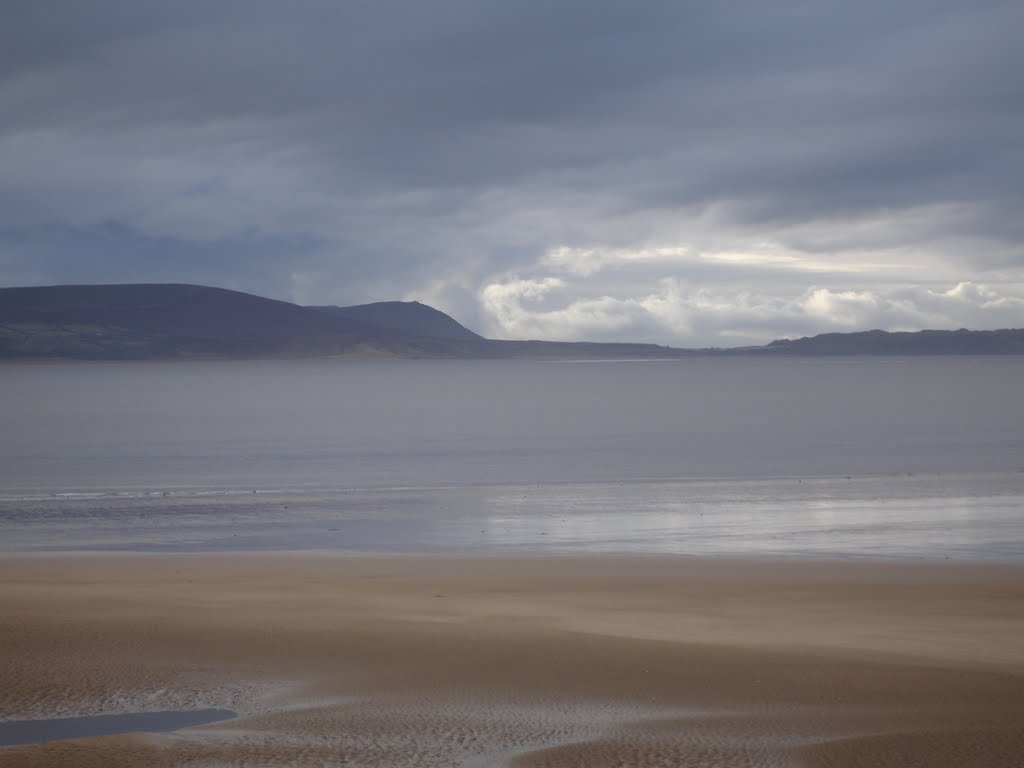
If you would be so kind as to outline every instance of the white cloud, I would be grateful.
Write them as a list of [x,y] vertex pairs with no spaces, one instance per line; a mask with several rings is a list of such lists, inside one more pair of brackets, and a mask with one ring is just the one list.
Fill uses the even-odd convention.
[[[592,241],[569,240],[542,250],[540,256],[499,277],[483,280],[479,298],[484,331],[500,337],[643,341],[683,346],[759,343],[776,337],[879,328],[890,330],[963,327],[980,328],[1024,326],[1024,268],[1018,267],[1020,249],[978,233],[981,213],[971,205],[935,204],[897,210],[876,210],[794,223],[756,224],[726,204],[704,207],[591,219]],[[625,240],[630,232],[640,235],[633,244],[601,245],[601,241]]]
[[564,287],[565,282],[559,278],[549,277],[538,279],[522,279],[512,273],[504,278],[484,285],[479,294],[482,306],[490,321],[504,333],[515,336],[530,335],[531,328],[545,325],[542,320],[538,323],[537,317],[542,313],[529,310],[527,305],[545,297],[552,292]]
[[695,244],[674,246],[623,248],[558,246],[547,250],[539,261],[538,266],[557,272],[586,277],[605,271],[643,268],[678,269],[704,264],[720,265],[728,267],[811,273],[865,273],[878,274],[902,268],[902,264],[836,254],[807,254],[792,250],[781,244],[772,242],[744,245],[743,238],[734,236],[737,245],[745,250],[702,250]]
[[[754,290],[687,289],[683,283],[671,278],[662,279],[652,291],[641,295],[574,298],[581,291],[560,278],[522,279],[515,275],[489,283],[480,294],[485,312],[491,323],[490,334],[503,338],[545,338],[563,340],[615,339],[689,346],[731,346],[744,343],[761,343],[775,338],[877,328],[888,330],[968,327],[982,329],[1024,325],[1024,296],[998,291],[991,286],[963,282],[942,292],[916,287],[852,290],[812,287],[788,298]],[[551,306],[551,299],[563,296],[562,302]],[[540,307],[538,299],[548,300]]]

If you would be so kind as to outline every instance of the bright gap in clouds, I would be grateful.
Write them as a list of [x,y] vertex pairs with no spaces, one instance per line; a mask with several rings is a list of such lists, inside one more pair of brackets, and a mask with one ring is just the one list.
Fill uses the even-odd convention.
[[[1024,276],[1019,269],[992,269],[983,274],[992,283],[963,278],[966,271],[957,265],[956,248],[992,248],[990,243],[938,236],[923,243],[919,232],[924,217],[919,211],[890,215],[882,220],[849,224],[861,236],[844,240],[843,233],[829,234],[820,222],[783,231],[775,241],[705,231],[697,244],[624,248],[558,246],[550,249],[530,267],[494,276],[477,293],[488,324],[484,331],[498,338],[591,339],[629,340],[688,346],[729,346],[832,331],[852,331],[880,328],[892,331],[966,327],[978,329],[1017,327],[1024,321]],[[736,249],[710,250],[700,246],[726,245]],[[834,250],[807,248],[828,242]],[[876,245],[863,234],[872,231]],[[788,243],[802,243],[804,251]]]
[[956,328],[991,329],[1024,326],[1024,251],[1024,247],[983,233],[984,212],[966,204],[941,204],[875,212],[869,216],[813,219],[797,223],[756,226],[728,214],[727,208],[645,215],[641,226],[634,218],[618,226],[612,217],[593,226],[612,241],[639,227],[664,239],[635,245],[560,244],[512,269],[483,277],[475,294],[481,331],[497,338],[640,341],[677,346],[734,346],[833,331],[951,329]]
[[837,331],[841,332],[880,328],[897,331],[931,328],[1002,328],[1018,326],[1024,313],[1024,297],[1004,295],[991,286],[962,282],[945,291],[916,286],[845,291],[813,286],[793,296],[781,296],[753,289],[728,292],[688,287],[675,278],[663,278],[652,292],[637,296],[620,297],[605,295],[578,299],[580,290],[561,278],[524,279],[512,274],[483,286],[479,299],[493,323],[487,330],[495,338],[643,341],[671,345],[685,344],[700,346],[759,344],[778,338]]

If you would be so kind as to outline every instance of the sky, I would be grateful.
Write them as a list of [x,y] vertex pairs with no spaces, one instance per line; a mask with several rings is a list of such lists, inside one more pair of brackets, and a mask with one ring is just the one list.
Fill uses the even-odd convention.
[[0,286],[77,283],[182,282],[220,286],[305,304],[351,304],[396,299],[428,302],[488,337],[652,342],[677,346],[732,346],[830,331],[1022,327],[1024,320],[1024,5],[1018,1],[735,0],[730,2],[559,0],[178,0],[5,0],[0,6]]

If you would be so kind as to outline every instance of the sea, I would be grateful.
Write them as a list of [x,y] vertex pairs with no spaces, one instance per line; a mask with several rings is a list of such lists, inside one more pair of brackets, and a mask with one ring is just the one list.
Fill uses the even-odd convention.
[[89,551],[208,552],[317,550],[344,553],[536,554],[632,553],[729,556],[998,561],[1024,562],[1024,357],[701,358],[635,361],[431,360],[4,364],[0,369],[0,552]]

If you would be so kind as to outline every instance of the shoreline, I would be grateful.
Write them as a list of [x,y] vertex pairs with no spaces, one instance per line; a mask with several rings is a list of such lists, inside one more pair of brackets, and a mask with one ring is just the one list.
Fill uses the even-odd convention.
[[958,767],[1016,765],[1024,729],[1024,564],[611,555],[476,556],[270,552],[215,554],[140,553],[37,553],[0,556],[0,645],[9,650],[0,713],[4,720],[220,706],[240,713],[240,720],[161,736],[111,736],[0,750],[0,766],[218,764],[251,760],[267,766],[351,760],[367,765],[481,765],[540,766],[682,763],[702,754],[703,763],[806,766],[951,764],[947,752],[955,741]]
[[525,556],[536,552],[674,556],[835,559],[867,561],[934,561],[1024,563],[1024,543],[1018,534],[1022,496],[1019,471],[1009,472],[849,477],[624,481],[383,487],[375,489],[300,487],[291,490],[258,488],[200,492],[149,488],[144,491],[0,499],[0,555],[88,550],[99,552],[243,552],[438,553],[449,557],[485,553],[498,557]]

